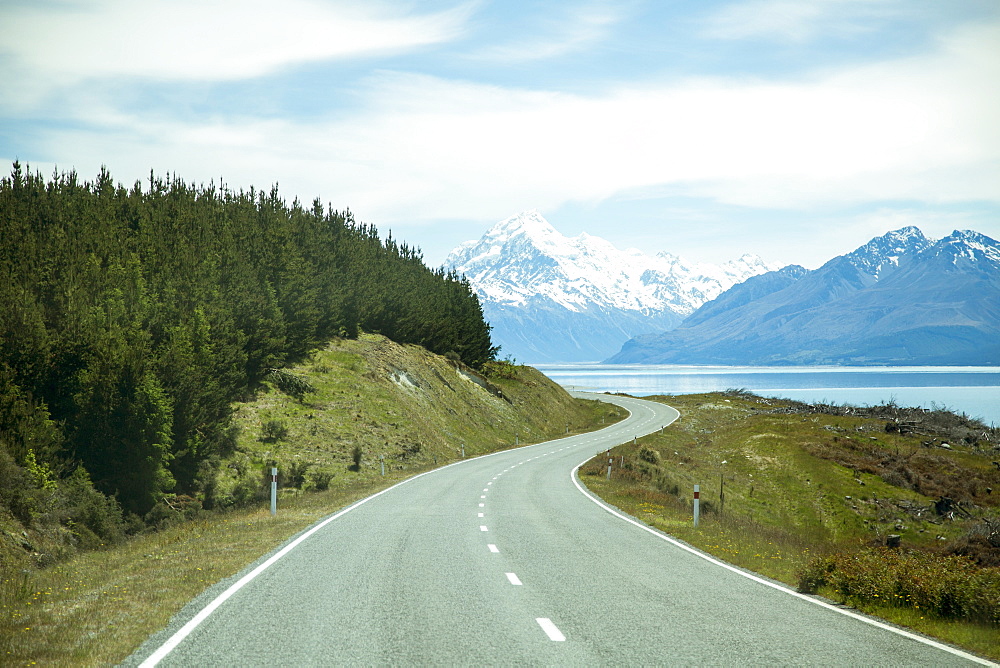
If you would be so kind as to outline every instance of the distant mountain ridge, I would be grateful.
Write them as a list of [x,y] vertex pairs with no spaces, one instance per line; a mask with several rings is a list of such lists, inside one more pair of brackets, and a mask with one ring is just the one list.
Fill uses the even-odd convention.
[[571,239],[561,234],[536,211],[527,211],[495,224],[479,240],[464,243],[449,254],[444,264],[465,274],[481,300],[485,316],[493,328],[493,340],[501,345],[501,355],[508,354],[526,362],[568,362],[599,361],[618,351],[622,343],[639,334],[661,331],[675,327],[698,307],[746,278],[778,268],[751,254],[721,265],[695,264],[665,252],[651,256],[634,249],[619,250],[606,240],[583,233]]
[[750,364],[972,365],[1000,365],[1000,242],[974,231],[957,231],[935,242],[913,227],[905,227],[874,239],[853,252],[834,258],[813,272],[793,266],[746,280],[703,306],[672,331],[643,335],[628,341],[609,363]]

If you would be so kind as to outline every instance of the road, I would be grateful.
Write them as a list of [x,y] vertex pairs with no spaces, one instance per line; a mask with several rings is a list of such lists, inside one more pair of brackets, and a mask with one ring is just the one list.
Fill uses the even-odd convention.
[[220,584],[181,613],[170,628],[150,639],[126,664],[175,666],[332,665],[640,665],[688,664],[973,665],[974,657],[927,644],[717,564],[655,532],[613,514],[581,490],[573,473],[576,467],[600,451],[671,424],[678,413],[665,405],[603,394],[601,398],[629,409],[631,417],[606,429],[463,461],[411,479],[330,517],[239,579]]

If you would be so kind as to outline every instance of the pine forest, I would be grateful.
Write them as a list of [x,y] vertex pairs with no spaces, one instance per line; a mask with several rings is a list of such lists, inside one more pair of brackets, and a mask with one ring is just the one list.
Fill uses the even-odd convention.
[[324,207],[318,199],[309,207],[281,200],[277,188],[234,192],[222,185],[193,186],[172,175],[123,187],[103,168],[94,181],[81,181],[74,172],[56,173],[48,180],[15,162],[10,176],[0,180],[0,503],[26,527],[44,513],[71,528],[83,543],[113,542],[129,531],[141,530],[141,519],[165,493],[196,494],[210,484],[220,457],[233,445],[232,403],[251,396],[262,381],[335,337],[355,337],[359,331],[378,332],[398,342],[418,344],[478,369],[497,355],[477,297],[462,275],[426,267],[419,251],[354,220],[350,212]]

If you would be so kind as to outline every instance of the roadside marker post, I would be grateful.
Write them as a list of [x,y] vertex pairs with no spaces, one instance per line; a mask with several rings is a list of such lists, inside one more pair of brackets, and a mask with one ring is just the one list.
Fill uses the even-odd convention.
[[463,442],[461,445],[461,455],[464,460],[465,457],[465,446]]
[[697,528],[699,524],[700,486],[699,484],[694,485],[693,506],[693,519],[694,527]]
[[613,458],[609,458],[608,460],[607,479],[610,480]]
[[270,511],[272,516],[276,515],[277,482],[277,467],[271,467],[271,483],[270,506]]
[[380,457],[381,471],[381,475],[384,476],[385,474],[385,466],[384,461],[385,455],[381,453]]

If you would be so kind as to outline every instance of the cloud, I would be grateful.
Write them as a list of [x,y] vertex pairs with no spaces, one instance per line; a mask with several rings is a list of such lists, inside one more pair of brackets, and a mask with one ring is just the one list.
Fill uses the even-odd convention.
[[561,14],[557,18],[542,20],[535,18],[534,23],[542,25],[542,35],[484,49],[478,52],[473,58],[508,63],[518,63],[558,57],[579,51],[605,39],[613,27],[622,21],[627,13],[621,2],[611,4],[602,2],[574,8]]
[[461,33],[472,6],[467,3],[437,13],[411,14],[390,11],[378,3],[325,3],[312,0],[153,0],[84,0],[73,3],[42,3],[14,5],[0,11],[0,76],[23,94],[42,95],[51,88],[104,78],[127,77],[173,81],[217,81],[247,79],[273,73],[289,66],[309,62],[361,57],[390,52],[401,52],[453,39]]
[[398,72],[381,72],[370,77],[356,93],[365,102],[359,110],[307,121],[224,118],[194,125],[167,118],[144,118],[110,110],[106,127],[51,131],[45,150],[87,175],[105,162],[118,179],[141,178],[151,168],[178,172],[193,181],[222,177],[235,186],[264,185],[277,178],[285,195],[310,200],[316,196],[353,209],[366,221],[396,227],[429,219],[496,220],[527,207],[552,210],[568,202],[596,202],[626,193],[681,195],[741,206],[793,210],[895,200],[940,203],[971,201],[1000,203],[1000,130],[994,120],[1000,101],[1000,23],[963,28],[946,35],[933,53],[780,83],[718,77],[625,87],[588,95],[526,90]]
[[810,0],[806,2],[798,0],[753,0],[746,2],[729,4],[706,20],[703,31],[705,37],[727,40],[758,39],[774,39],[794,43],[808,42],[820,35],[852,35],[871,30],[870,19],[887,14],[899,6],[898,0]]

